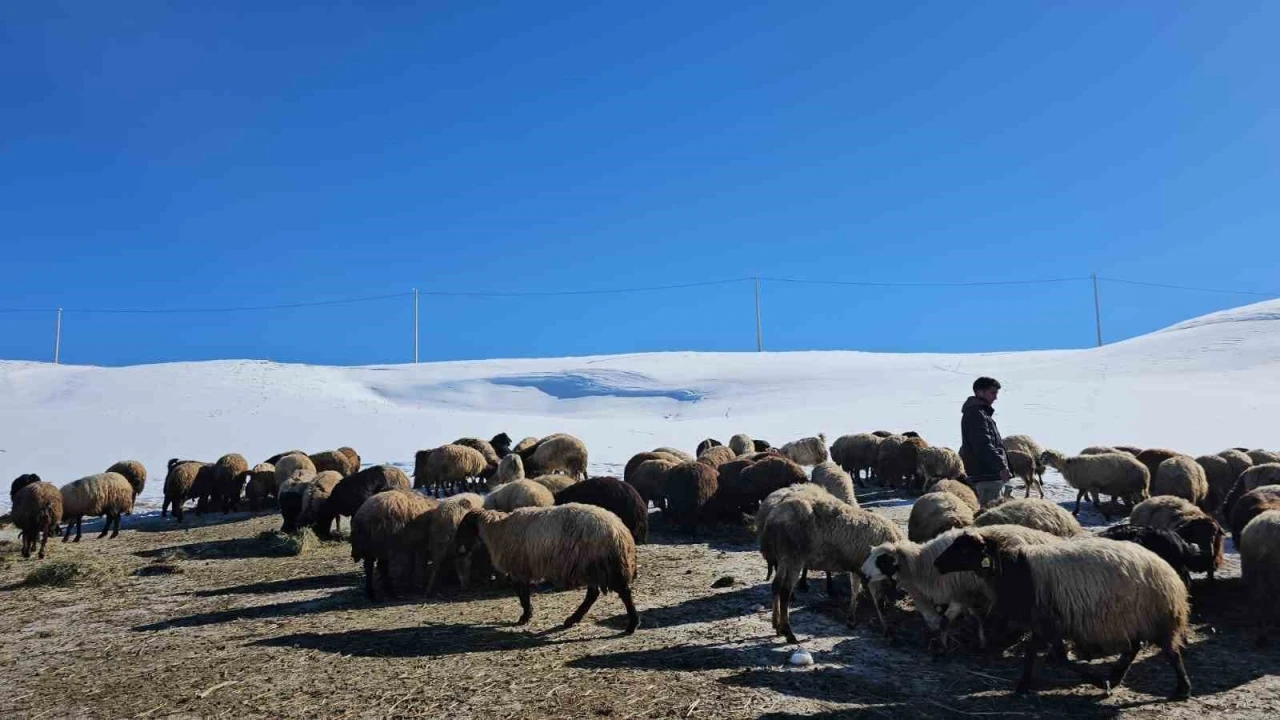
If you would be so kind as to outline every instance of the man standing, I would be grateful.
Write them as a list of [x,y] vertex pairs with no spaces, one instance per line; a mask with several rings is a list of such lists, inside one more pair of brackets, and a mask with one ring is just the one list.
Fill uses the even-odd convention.
[[963,406],[961,427],[962,441],[960,452],[969,484],[973,486],[984,503],[998,495],[1000,487],[1011,477],[1001,436],[995,421],[993,404],[996,400],[1002,385],[991,377],[980,377],[973,384],[973,396],[967,399]]

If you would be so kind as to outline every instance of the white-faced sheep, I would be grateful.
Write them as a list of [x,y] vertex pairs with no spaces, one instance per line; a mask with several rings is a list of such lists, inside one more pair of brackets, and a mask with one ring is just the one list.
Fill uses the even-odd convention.
[[648,511],[645,502],[633,487],[613,477],[602,476],[589,479],[572,485],[555,494],[555,505],[577,503],[598,506],[617,515],[638,545],[644,543],[647,537],[648,521]]
[[713,468],[718,468],[719,466],[734,460],[738,457],[732,449],[727,446],[714,446],[706,450],[698,456],[697,461],[701,462],[708,465]]
[[1002,524],[1020,525],[1043,531],[1060,537],[1069,538],[1081,535],[1085,532],[1073,515],[1051,501],[1034,498],[1026,498],[1013,500],[983,511],[975,517],[974,524],[980,526],[988,526]]
[[1040,466],[1037,458],[1022,451],[1006,449],[1006,459],[1010,472],[1013,476],[1023,480],[1025,487],[1024,497],[1030,497],[1030,492],[1034,486],[1042,499],[1044,496],[1044,490],[1038,474]]
[[1197,456],[1196,461],[1204,471],[1208,487],[1208,494],[1203,504],[1210,511],[1220,508],[1235,482],[1237,476],[1232,475],[1230,463],[1223,457],[1216,455]]
[[134,493],[135,498],[143,492],[147,477],[146,469],[141,462],[134,460],[123,460],[115,463],[105,470],[108,472],[114,472],[122,475],[129,481]]
[[1194,504],[1201,504],[1208,495],[1208,483],[1203,468],[1190,457],[1181,455],[1162,461],[1150,483],[1150,496],[1166,495],[1180,497]]
[[[823,492],[819,493],[798,493],[781,501],[768,512],[761,534],[761,551],[767,562],[778,567],[772,586],[773,598],[772,624],[776,632],[792,643],[797,642],[789,621],[789,607],[791,596],[800,577],[806,569],[831,573],[846,572],[852,587],[847,622],[853,625],[861,582],[859,572],[872,547],[883,543],[903,540],[903,534],[893,522],[877,514],[850,506]],[[868,587],[880,624],[885,627],[876,589]]]
[[931,446],[918,449],[917,457],[916,476],[927,486],[939,480],[946,479],[961,479],[965,477],[964,467],[959,454],[955,451],[949,448],[937,446]]
[[554,494],[571,486],[578,482],[578,479],[559,473],[552,473],[554,474],[540,475],[530,481],[541,486],[554,495]]
[[960,480],[945,479],[937,482],[928,488],[926,492],[946,492],[956,496],[976,515],[981,509],[977,496],[972,488]]
[[781,454],[799,465],[812,466],[829,460],[826,444],[825,435],[821,433],[815,437],[806,437],[784,444],[780,449]]
[[[431,563],[426,583],[426,594],[432,595],[446,565],[453,562],[455,536],[459,525],[466,514],[473,510],[483,509],[484,497],[473,493],[462,493],[442,499],[439,504],[419,521],[425,526],[426,545],[430,554]],[[455,568],[461,584],[465,585],[468,578],[462,574],[461,568]]]
[[916,500],[912,507],[908,522],[908,539],[917,543],[926,542],[951,529],[967,527],[974,523],[974,514],[970,507],[953,494],[945,492],[936,492],[923,495]]
[[554,495],[547,487],[534,481],[528,480],[519,480],[505,485],[485,496],[484,509],[509,512],[522,507],[549,507],[555,504]]
[[353,516],[367,499],[377,493],[394,489],[410,489],[410,483],[404,472],[391,465],[374,465],[342,479],[336,484],[315,511],[311,529],[320,537],[326,538],[331,536],[330,526],[339,521],[340,516]]
[[485,472],[488,466],[483,454],[471,447],[449,444],[432,450],[420,451],[415,457],[414,488],[429,488],[438,494],[465,487],[469,479],[478,478]]
[[531,590],[534,583],[546,581],[561,589],[587,588],[586,596],[578,608],[563,624],[567,629],[581,621],[602,592],[616,592],[623,603],[628,617],[625,634],[632,634],[640,622],[632,597],[632,585],[637,574],[636,549],[631,534],[616,515],[597,506],[571,503],[547,508],[523,508],[510,513],[486,510],[469,512],[461,521],[455,541],[459,566],[465,571],[477,546],[482,543],[487,550],[495,570],[507,574],[515,584],[522,608],[517,625],[527,624],[532,619]]
[[1220,525],[1200,508],[1183,498],[1169,495],[1153,497],[1135,506],[1129,517],[1129,524],[1173,531],[1188,543],[1195,544],[1200,550],[1200,555],[1187,565],[1190,571],[1207,573],[1211,580],[1216,570],[1224,564],[1225,535]]
[[329,471],[337,472],[343,478],[360,470],[356,459],[338,450],[332,451],[326,451],[310,455],[309,457],[318,473]]
[[754,442],[750,436],[744,433],[740,433],[732,436],[729,442],[729,448],[738,456],[756,452]]
[[1042,461],[1057,470],[1070,485],[1077,490],[1076,506],[1073,514],[1078,514],[1081,501],[1087,494],[1105,519],[1108,514],[1099,499],[1099,494],[1103,493],[1122,498],[1131,506],[1149,497],[1150,474],[1146,466],[1135,457],[1119,453],[1067,457],[1048,449],[1042,456]]
[[275,469],[273,465],[261,462],[248,471],[246,493],[250,506],[250,510],[255,512],[261,509],[264,500],[269,497],[276,497],[278,488],[275,479]]
[[495,472],[488,482],[488,489],[493,490],[502,485],[518,480],[525,479],[525,475],[523,461],[519,454],[511,453],[501,459]]
[[134,499],[132,487],[124,476],[112,472],[92,475],[77,480],[62,487],[62,516],[67,522],[63,542],[70,538],[72,526],[76,529],[75,542],[80,542],[83,516],[106,516],[99,538],[105,537],[110,530],[112,539],[119,535],[121,515],[133,512]]
[[557,434],[541,440],[530,455],[524,459],[527,475],[536,476],[560,472],[577,479],[587,478],[588,452],[586,446],[580,439],[566,434]]
[[274,465],[277,486],[277,490],[287,481],[295,478],[296,473],[301,471],[306,475],[315,475],[317,471],[316,467],[309,456],[299,453],[282,456]]
[[1190,610],[1187,589],[1172,567],[1151,552],[1135,544],[1102,539],[1080,539],[1069,542],[1001,548],[968,531],[956,538],[934,563],[939,572],[975,571],[990,581],[997,599],[997,610],[1013,621],[1030,626],[1032,634],[1026,648],[1023,674],[1016,688],[1019,693],[1030,690],[1037,652],[1047,642],[1057,649],[1065,639],[1092,653],[1123,653],[1110,672],[1108,690],[1120,685],[1143,642],[1158,644],[1169,660],[1178,679],[1174,697],[1187,698],[1191,690],[1181,654],[1186,639]]
[[370,601],[375,600],[374,573],[376,567],[386,595],[394,596],[394,587],[391,566],[403,557],[409,560],[408,567],[416,568],[422,565],[418,558],[421,548],[408,545],[405,541],[405,530],[412,523],[436,507],[436,501],[410,490],[398,489],[375,494],[362,504],[351,520],[351,554],[354,561],[363,563],[366,595]]
[[674,525],[687,532],[696,533],[698,524],[704,521],[704,507],[717,490],[718,484],[718,474],[715,468],[699,461],[677,464],[666,472],[662,488],[662,494],[665,499],[665,513]]
[[1242,529],[1240,551],[1243,579],[1250,592],[1254,609],[1257,614],[1259,629],[1258,646],[1267,643],[1269,629],[1277,623],[1278,618],[1276,597],[1280,596],[1280,510],[1270,510],[1257,515]]
[[870,480],[876,471],[878,448],[882,438],[870,433],[861,433],[857,434],[841,436],[831,446],[831,458],[854,477],[855,482],[864,478]]
[[38,559],[44,559],[48,538],[56,533],[63,514],[63,497],[58,488],[52,484],[38,481],[23,485],[11,495],[12,508],[11,517],[13,523],[21,532],[21,553],[23,558],[29,558],[37,543],[39,543]]
[[1232,507],[1228,516],[1233,542],[1238,549],[1242,542],[1241,538],[1244,527],[1254,518],[1264,512],[1272,510],[1280,510],[1280,485],[1267,485],[1255,489],[1243,494]]
[[815,466],[811,473],[810,482],[824,488],[835,497],[855,507],[858,505],[851,476],[836,463],[828,461]]

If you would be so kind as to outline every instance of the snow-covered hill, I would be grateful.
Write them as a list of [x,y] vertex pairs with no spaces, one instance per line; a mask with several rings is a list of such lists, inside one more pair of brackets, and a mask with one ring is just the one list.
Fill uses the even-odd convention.
[[[960,406],[977,374],[994,375],[1005,385],[997,416],[1004,433],[1030,433],[1047,445],[1069,451],[1097,443],[1167,446],[1196,454],[1232,446],[1280,446],[1280,301],[1268,301],[1191,320],[1149,335],[1097,349],[963,355],[836,352],[752,353],[676,353],[338,368],[241,360],[106,368],[0,361],[0,479],[32,471],[58,484],[101,470],[120,458],[140,459],[152,475],[143,499],[157,500],[168,457],[209,459],[234,450],[254,461],[295,446],[312,451],[352,444],[367,462],[412,463],[413,451],[465,436],[489,437],[504,430],[514,438],[563,431],[583,437],[590,449],[593,471],[617,471],[632,453],[664,444],[691,449],[704,436],[726,439],[741,430],[777,443],[822,431],[830,441],[843,432],[916,429],[934,443],[957,445]],[[976,333],[1017,333],[994,322]]]

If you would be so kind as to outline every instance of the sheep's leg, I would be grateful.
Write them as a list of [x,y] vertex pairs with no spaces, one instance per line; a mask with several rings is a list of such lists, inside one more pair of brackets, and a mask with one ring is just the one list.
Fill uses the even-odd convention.
[[121,515],[117,514],[115,518],[113,532],[111,535],[112,540],[119,535],[121,522]]
[[806,566],[802,571],[800,579],[796,589],[801,592],[808,592],[808,582],[807,577],[808,569]]
[[395,592],[391,576],[389,558],[379,558],[376,563],[382,585],[384,592],[388,598],[395,598]]
[[82,535],[82,526],[83,518],[82,516],[76,519],[76,535],[73,541],[78,543],[81,539]]
[[1044,643],[1043,639],[1034,629],[1027,642],[1023,666],[1023,674],[1015,687],[1015,693],[1022,694],[1030,690],[1033,677],[1036,655]]
[[23,530],[20,534],[22,543],[21,548],[21,554],[24,559],[30,558],[31,550],[34,544],[31,540],[30,534]]
[[581,621],[600,595],[599,589],[595,586],[588,586],[584,600],[571,616],[566,620],[563,627],[567,629],[572,627]]
[[373,577],[374,575],[374,559],[370,557],[366,557],[363,561],[365,592],[367,598],[371,601],[376,601]]
[[65,530],[63,534],[62,541],[64,543],[68,542],[71,534],[72,527],[74,523],[73,519],[67,519],[67,524]]
[[1176,699],[1186,699],[1190,697],[1191,687],[1180,650],[1171,642],[1162,643],[1162,651],[1173,667],[1177,678],[1177,686],[1172,697]]
[[521,581],[516,583],[516,589],[522,609],[522,613],[515,625],[524,625],[530,622],[533,612],[531,601],[531,585],[527,582]]
[[102,529],[100,533],[97,537],[97,539],[101,539],[107,535],[111,528],[113,520],[113,515],[109,513],[104,516],[104,519]]
[[979,648],[984,651],[988,648],[987,640],[985,630],[985,620],[983,614],[975,609],[970,609],[969,612],[975,619],[977,625],[979,644]]
[[1080,510],[1080,506],[1081,502],[1085,495],[1085,491],[1079,490],[1077,496],[1075,506],[1072,514],[1078,516]]
[[791,628],[789,620],[789,605],[791,598],[792,592],[790,587],[779,583],[775,580],[775,585],[783,585],[776,590],[777,594],[776,604],[779,617],[776,630],[778,634],[782,635],[791,643],[797,643],[798,641]]
[[629,635],[633,634],[639,623],[639,617],[634,604],[631,590],[629,586],[614,588],[623,603],[627,613],[628,620],[627,627],[623,634]]
[[1113,690],[1122,684],[1129,669],[1141,647],[1139,643],[1133,641],[1130,648],[1126,652],[1122,653],[1116,663],[1112,666],[1109,678],[1104,684],[1104,689],[1109,696]]
[[161,517],[167,517],[169,507],[171,502],[167,496],[162,502],[162,506]]
[[46,549],[50,534],[49,530],[44,530],[41,534],[41,538],[40,547],[38,555],[39,560],[45,558]]
[[837,595],[831,571],[825,573],[826,579],[826,589],[828,596],[833,598]]
[[436,557],[427,571],[427,575],[424,592],[427,596],[431,596],[434,592],[435,587],[438,575],[438,571],[442,558]]

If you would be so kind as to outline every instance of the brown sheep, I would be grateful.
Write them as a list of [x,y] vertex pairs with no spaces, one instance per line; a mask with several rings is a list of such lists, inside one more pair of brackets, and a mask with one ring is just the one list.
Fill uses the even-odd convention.
[[337,449],[341,453],[349,458],[354,468],[353,473],[360,470],[362,466],[361,458],[357,451],[348,446],[344,446]]
[[737,456],[732,449],[726,446],[721,445],[711,447],[698,456],[697,460],[713,468],[717,468],[723,464],[735,460]]
[[[431,558],[426,585],[426,594],[433,594],[441,572],[447,564],[452,566],[452,560],[455,554],[455,538],[458,526],[468,511],[484,509],[484,498],[475,493],[461,493],[441,500],[439,505],[417,521],[423,526],[421,530],[427,539],[427,545]],[[466,579],[459,577],[465,586]]]
[[1218,455],[1197,456],[1196,461],[1204,471],[1208,487],[1208,493],[1203,505],[1206,510],[1213,511],[1221,507],[1226,497],[1238,476],[1232,474],[1231,465],[1226,459]]
[[164,485],[164,499],[162,505],[161,517],[165,517],[168,511],[172,506],[173,517],[180,523],[183,519],[183,506],[186,500],[191,497],[198,477],[202,471],[208,473],[212,473],[212,466],[208,463],[171,459],[168,464],[168,471]]
[[436,501],[410,490],[396,489],[375,494],[362,504],[351,520],[351,554],[354,561],[363,563],[366,595],[370,601],[376,600],[374,588],[374,571],[376,566],[386,596],[395,596],[391,566],[402,558],[407,558],[411,581],[413,569],[424,564],[419,557],[422,547],[406,545],[406,527],[439,505]]
[[548,474],[558,471],[577,479],[587,478],[588,452],[586,446],[580,439],[566,434],[558,434],[542,439],[525,460],[526,475],[535,476]]
[[235,453],[231,453],[223,456],[214,463],[214,490],[210,500],[215,506],[220,505],[224,514],[238,508],[240,498],[243,488],[243,484],[247,478],[248,463],[242,455]]
[[682,463],[667,470],[662,492],[666,499],[666,510],[673,524],[682,529],[696,534],[698,524],[703,518],[703,508],[716,491],[718,484],[718,472],[707,464],[695,461]]
[[646,503],[653,502],[658,509],[665,509],[665,488],[667,473],[681,463],[664,459],[653,459],[642,462],[634,468],[629,478],[623,480],[637,490]]
[[1271,510],[1280,510],[1280,485],[1265,485],[1245,493],[1233,504],[1228,515],[1232,538],[1237,550],[1240,546],[1240,537],[1244,528],[1253,518],[1262,513]]
[[106,516],[99,539],[112,532],[111,538],[117,537],[120,530],[120,519],[122,515],[131,513],[134,505],[133,489],[126,478],[118,473],[110,472],[85,477],[63,486],[60,490],[62,498],[62,511],[67,523],[62,542],[69,540],[73,524],[76,530],[75,543],[81,540],[82,521],[84,516]]
[[249,501],[251,511],[256,512],[262,508],[263,502],[267,497],[277,497],[277,489],[275,477],[275,469],[273,465],[265,463],[260,463],[247,472],[247,480],[246,495]]
[[420,451],[415,457],[414,486],[418,488],[431,488],[438,494],[465,487],[468,479],[481,477],[488,467],[483,454],[473,448],[460,445],[445,445],[430,451]]
[[11,496],[12,504],[11,517],[14,525],[21,531],[21,553],[23,558],[28,558],[39,541],[38,559],[44,559],[49,536],[56,533],[63,514],[63,499],[61,493],[57,487],[49,483],[37,481],[23,486]]
[[1166,449],[1154,448],[1143,450],[1136,455],[1137,459],[1147,467],[1149,471],[1149,476],[1153,482],[1157,476],[1159,466],[1166,460],[1182,455],[1175,451]]
[[123,460],[111,465],[105,472],[115,472],[125,477],[130,483],[133,489],[135,498],[143,492],[147,477],[146,469],[141,462],[133,460]]
[[328,471],[336,472],[343,477],[353,474],[359,470],[358,462],[347,454],[340,451],[335,450],[317,453],[309,456],[315,468],[317,473]]

